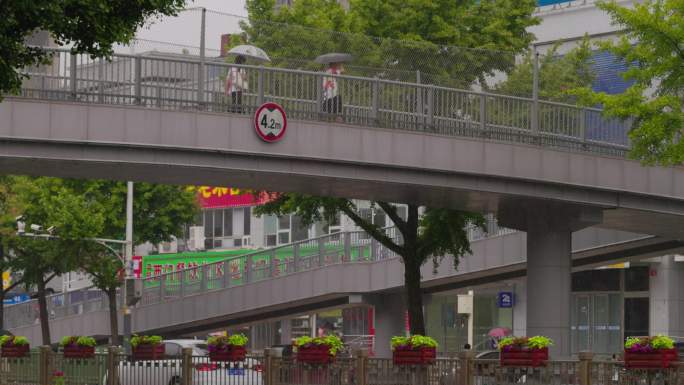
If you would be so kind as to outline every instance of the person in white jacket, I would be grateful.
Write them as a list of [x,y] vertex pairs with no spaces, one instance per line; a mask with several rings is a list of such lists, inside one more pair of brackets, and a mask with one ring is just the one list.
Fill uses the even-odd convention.
[[[338,80],[335,76],[342,74],[343,70],[342,63],[330,63],[329,68],[325,71],[326,75],[323,78],[323,111],[329,114],[340,114],[342,111],[342,98],[339,92]],[[337,120],[342,120],[339,116]]]
[[[243,111],[242,106],[242,93],[248,91],[248,85],[247,74],[245,69],[237,67],[231,67],[226,77],[225,91],[226,95],[230,95],[230,103],[229,111],[237,113],[241,113]],[[244,56],[237,56],[234,63],[239,65],[244,64],[246,60]]]

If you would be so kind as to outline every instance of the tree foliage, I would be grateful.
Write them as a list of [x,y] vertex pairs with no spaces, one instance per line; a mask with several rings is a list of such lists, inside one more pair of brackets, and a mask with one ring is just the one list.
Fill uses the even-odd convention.
[[407,71],[414,74],[418,69],[430,77],[425,80],[441,84],[456,80],[461,84],[466,84],[498,71],[508,71],[514,64],[514,53],[523,51],[534,39],[526,28],[537,23],[537,19],[531,15],[536,5],[534,0],[435,1],[421,0],[408,2],[397,0],[354,0],[348,12],[334,0],[296,0],[291,7],[274,8],[275,0],[246,0],[250,23],[243,23],[244,34],[241,40],[257,45],[266,50],[277,65],[318,68],[311,64],[316,55],[331,52],[348,52],[356,57],[348,72],[357,73],[367,67],[386,69],[378,76],[395,79]]
[[254,209],[257,215],[267,214],[278,215],[293,214],[298,215],[305,226],[318,221],[331,221],[339,212],[343,213],[372,237],[389,249],[401,256],[405,271],[404,275],[406,296],[412,334],[425,335],[425,327],[423,313],[421,283],[421,266],[431,260],[437,265],[447,254],[454,258],[454,267],[458,265],[460,257],[471,252],[466,226],[473,225],[484,227],[484,218],[479,214],[449,209],[421,208],[414,205],[408,205],[406,218],[400,216],[395,204],[378,201],[371,204],[382,210],[394,223],[401,235],[399,239],[390,237],[383,229],[358,213],[358,208],[352,200],[341,198],[319,197],[292,193],[287,194],[272,194],[269,202]]
[[[539,71],[539,99],[565,103],[574,103],[576,98],[570,91],[578,88],[591,87],[594,77],[592,69],[593,62],[591,45],[588,38],[584,38],[576,47],[561,56],[558,52],[560,44],[555,45],[543,55],[539,55],[538,61]],[[531,97],[533,93],[533,81],[535,53],[530,49],[522,61],[513,69],[505,80],[494,87],[493,91],[509,95],[517,95]]]
[[[11,269],[21,273],[25,284],[38,287],[40,300],[44,302],[44,288],[52,277],[71,271],[82,270],[92,277],[94,285],[108,294],[111,304],[115,304],[116,289],[121,285],[119,273],[123,265],[113,251],[87,238],[123,239],[125,232],[126,183],[100,180],[78,180],[41,177],[9,177],[8,208],[10,215],[22,214],[27,225],[39,224],[45,229],[54,226],[53,238],[37,238],[10,236],[9,243],[13,257],[10,262]],[[173,236],[181,236],[185,225],[193,220],[198,209],[194,193],[181,186],[156,185],[141,183],[134,186],[134,243],[169,241]],[[5,216],[3,233],[11,234],[16,230],[14,220]],[[45,323],[43,329],[44,342],[50,342],[47,320],[41,305],[41,321]],[[110,313],[113,331],[117,330],[116,321],[116,306],[111,306]]]
[[0,78],[0,94],[19,91],[22,79],[20,72],[21,68],[42,63],[47,59],[44,51],[37,47],[28,46],[25,40],[38,31],[48,31],[59,44],[73,44],[73,52],[87,53],[98,57],[109,56],[112,52],[112,45],[118,43],[126,43],[133,37],[137,29],[143,25],[150,17],[175,14],[184,7],[186,0],[32,0],[30,1],[0,1]]
[[684,3],[680,0],[645,0],[626,7],[621,6],[614,2],[599,2],[598,6],[609,14],[613,23],[624,29],[624,35],[616,42],[608,41],[600,44],[601,48],[611,52],[627,63],[633,63],[624,74],[625,79],[633,80],[634,84],[621,94],[613,95],[592,92],[587,88],[577,92],[587,104],[602,103],[606,115],[623,119],[633,119],[633,126],[629,134],[632,145],[631,156],[648,164],[680,164],[684,159],[684,143],[681,139],[684,127],[684,113],[682,109],[684,90]]

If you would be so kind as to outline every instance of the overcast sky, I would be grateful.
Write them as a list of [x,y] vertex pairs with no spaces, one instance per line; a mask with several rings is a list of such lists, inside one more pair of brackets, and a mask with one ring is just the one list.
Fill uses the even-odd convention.
[[[200,43],[201,11],[183,11],[177,18],[166,18],[155,21],[150,25],[138,31],[137,37],[141,39],[180,44],[198,47]],[[231,14],[246,17],[245,0],[196,0],[187,2],[187,8],[204,7],[210,10],[217,11],[224,14],[213,13],[208,11],[206,19],[206,49],[218,50],[220,46],[220,35],[224,33],[233,33],[239,31],[238,23],[240,18],[225,14]],[[149,48],[154,48],[151,43]]]

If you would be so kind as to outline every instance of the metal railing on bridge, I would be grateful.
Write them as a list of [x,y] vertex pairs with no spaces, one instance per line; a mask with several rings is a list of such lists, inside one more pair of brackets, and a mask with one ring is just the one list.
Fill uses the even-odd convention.
[[369,357],[366,350],[358,350],[352,356],[338,357],[333,363],[324,365],[308,365],[289,357],[278,356],[273,349],[266,350],[263,355],[248,355],[244,362],[234,363],[212,362],[208,357],[188,348],[156,360],[133,360],[116,348],[108,349],[89,359],[69,359],[47,347],[40,347],[24,358],[0,358],[0,384],[46,385],[58,384],[71,385],[364,385],[488,385],[492,384],[579,385],[684,385],[684,365],[668,369],[648,370],[626,369],[622,360],[595,360],[591,354],[581,353],[579,359],[551,360],[543,367],[503,367],[498,360],[476,358],[474,352],[463,353],[457,357],[440,358],[432,365],[395,365],[391,359]]
[[[151,305],[205,292],[227,288],[345,263],[368,263],[397,257],[397,255],[362,231],[352,231],[331,234],[272,248],[260,250],[212,263],[142,278],[143,293],[139,306]],[[94,288],[87,288],[53,295],[47,298],[49,318],[53,319],[74,316],[108,309],[108,300],[106,294]],[[4,311],[5,327],[10,329],[39,323],[39,310],[37,299],[23,303],[7,306]],[[491,215],[487,215],[487,231],[475,226],[468,226],[467,230],[469,241],[477,241],[488,238],[512,233],[516,230],[499,227],[495,218]],[[387,236],[399,243],[401,235],[395,228],[389,227],[384,229]]]
[[[630,123],[602,117],[601,110],[522,97],[510,96],[432,85],[350,76],[334,75],[342,105],[333,107],[324,100],[323,84],[325,73],[269,67],[228,64],[221,61],[201,61],[189,55],[154,54],[138,55],[114,54],[111,60],[93,59],[84,54],[74,55],[67,50],[50,48],[52,63],[27,70],[30,79],[24,82],[22,92],[24,97],[48,100],[69,100],[79,102],[139,106],[176,110],[204,111],[252,115],[258,106],[267,101],[277,102],[283,106],[291,119],[345,123],[364,126],[414,131],[437,135],[469,137],[617,156],[624,156],[629,148],[626,133]],[[224,88],[225,77],[232,67],[244,73],[244,92],[234,99]]]

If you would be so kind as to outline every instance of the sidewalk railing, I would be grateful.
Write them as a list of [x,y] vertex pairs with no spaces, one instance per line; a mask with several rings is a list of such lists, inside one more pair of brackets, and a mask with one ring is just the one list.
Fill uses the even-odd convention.
[[[432,85],[362,77],[336,75],[340,107],[325,102],[322,86],[325,73],[279,68],[230,64],[220,61],[201,62],[195,57],[166,56],[159,54],[136,55],[114,54],[111,60],[93,59],[84,54],[72,55],[68,50],[48,48],[53,58],[51,64],[30,68],[26,72],[31,78],[23,83],[22,95],[29,98],[150,107],[175,110],[195,110],[252,115],[260,104],[269,101],[281,104],[291,119],[346,123],[363,126],[415,131],[438,135],[471,137],[618,156],[625,156],[629,143],[626,135],[631,123],[602,117],[600,109],[584,108],[574,105]],[[225,90],[225,77],[232,67],[244,72],[244,90],[235,98]]]
[[338,357],[331,365],[315,366],[299,363],[291,357],[284,358],[276,355],[275,350],[267,349],[263,355],[248,355],[244,362],[236,363],[211,362],[207,356],[199,356],[189,347],[158,360],[135,361],[116,348],[107,349],[90,359],[68,359],[46,347],[40,347],[25,358],[0,358],[0,384],[50,385],[54,384],[75,385],[244,385],[472,385],[529,384],[574,385],[684,385],[684,367],[659,370],[634,370],[625,368],[623,362],[594,360],[591,353],[580,353],[578,359],[552,360],[542,367],[502,367],[498,360],[475,359],[475,352],[465,352],[456,357],[438,359],[434,365],[422,366],[397,366],[389,359],[369,357],[366,350],[357,350],[351,357]]

